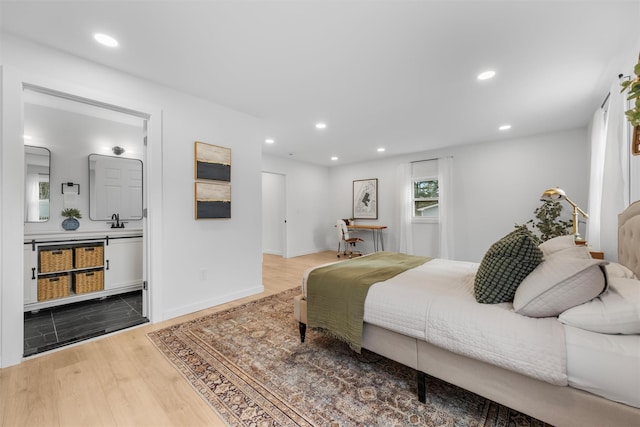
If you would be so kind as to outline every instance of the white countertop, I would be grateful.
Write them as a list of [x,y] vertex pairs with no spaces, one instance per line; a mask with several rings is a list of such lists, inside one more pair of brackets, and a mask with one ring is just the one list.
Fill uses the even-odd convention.
[[108,237],[113,238],[121,237],[142,236],[144,231],[140,228],[134,228],[114,229],[109,228],[102,230],[95,230],[83,231],[79,230],[71,231],[55,231],[47,232],[25,233],[24,237],[26,243],[32,240],[63,240],[96,239]]

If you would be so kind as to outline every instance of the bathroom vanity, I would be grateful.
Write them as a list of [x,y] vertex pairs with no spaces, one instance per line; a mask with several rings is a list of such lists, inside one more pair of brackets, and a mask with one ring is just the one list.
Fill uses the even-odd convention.
[[65,233],[52,233],[26,234],[24,242],[24,311],[32,311],[64,304],[103,297],[143,289],[143,235],[141,229],[110,229],[104,232],[96,231]]

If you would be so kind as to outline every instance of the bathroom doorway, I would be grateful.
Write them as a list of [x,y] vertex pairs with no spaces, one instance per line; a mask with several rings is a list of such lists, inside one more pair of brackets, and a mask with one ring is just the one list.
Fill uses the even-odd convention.
[[[26,215],[24,226],[25,258],[23,355],[27,356],[148,322],[148,303],[145,200],[145,171],[148,116],[114,106],[35,86],[24,85],[23,100],[25,146],[47,149],[50,154],[47,195],[48,215]],[[70,252],[69,265],[44,266],[44,255],[66,251]],[[63,213],[76,209],[80,227],[71,231],[61,225]],[[100,249],[100,255],[93,264],[82,265],[77,261],[81,250]],[[88,289],[82,286],[85,276],[97,281]],[[101,205],[110,207],[108,215],[100,210]],[[25,207],[30,204],[29,195],[25,191]],[[99,172],[96,165],[110,168]],[[51,293],[49,285],[59,287]],[[109,179],[96,180],[96,176]]]

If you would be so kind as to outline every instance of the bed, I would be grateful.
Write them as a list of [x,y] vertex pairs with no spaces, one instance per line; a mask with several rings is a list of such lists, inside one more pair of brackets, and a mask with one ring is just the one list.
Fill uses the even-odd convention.
[[[618,240],[618,264],[590,259],[587,249],[579,247],[566,238],[557,238],[542,247],[542,259],[530,269],[515,291],[512,302],[478,303],[477,280],[487,273],[485,260],[498,241],[488,251],[481,263],[474,263],[435,259],[413,266],[386,280],[371,285],[366,293],[363,309],[361,335],[354,349],[364,348],[416,369],[418,373],[418,399],[425,401],[425,374],[431,375],[551,424],[559,426],[640,426],[640,280],[640,200],[619,215]],[[301,339],[304,343],[307,322],[313,328],[318,309],[310,307],[308,281],[331,264],[308,270],[303,277],[303,293],[294,299],[294,315],[300,326]],[[368,256],[332,264],[343,268]],[[563,277],[556,285],[548,285],[557,274]]]

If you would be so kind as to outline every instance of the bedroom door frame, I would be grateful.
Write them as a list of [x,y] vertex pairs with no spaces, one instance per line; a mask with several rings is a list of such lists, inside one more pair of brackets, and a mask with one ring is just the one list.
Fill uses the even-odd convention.
[[0,196],[0,224],[2,231],[0,249],[3,256],[0,262],[0,292],[3,297],[0,303],[0,367],[6,367],[20,363],[23,358],[23,347],[24,331],[23,326],[24,286],[15,286],[15,282],[22,283],[24,259],[22,250],[16,250],[24,245],[24,225],[23,209],[15,206],[24,206],[24,146],[22,137],[24,124],[23,115],[23,89],[27,86],[41,88],[46,92],[65,94],[94,105],[112,106],[118,109],[147,116],[147,138],[144,174],[146,195],[145,202],[146,214],[143,223],[143,266],[145,286],[148,290],[148,318],[151,323],[162,320],[162,277],[160,267],[162,263],[162,185],[162,163],[161,128],[162,112],[160,108],[98,93],[92,90],[51,80],[45,77],[30,74],[25,78],[22,72],[12,67],[0,66],[1,82],[0,90],[2,106],[0,119],[2,123],[0,145],[0,162],[2,166],[2,176]]

